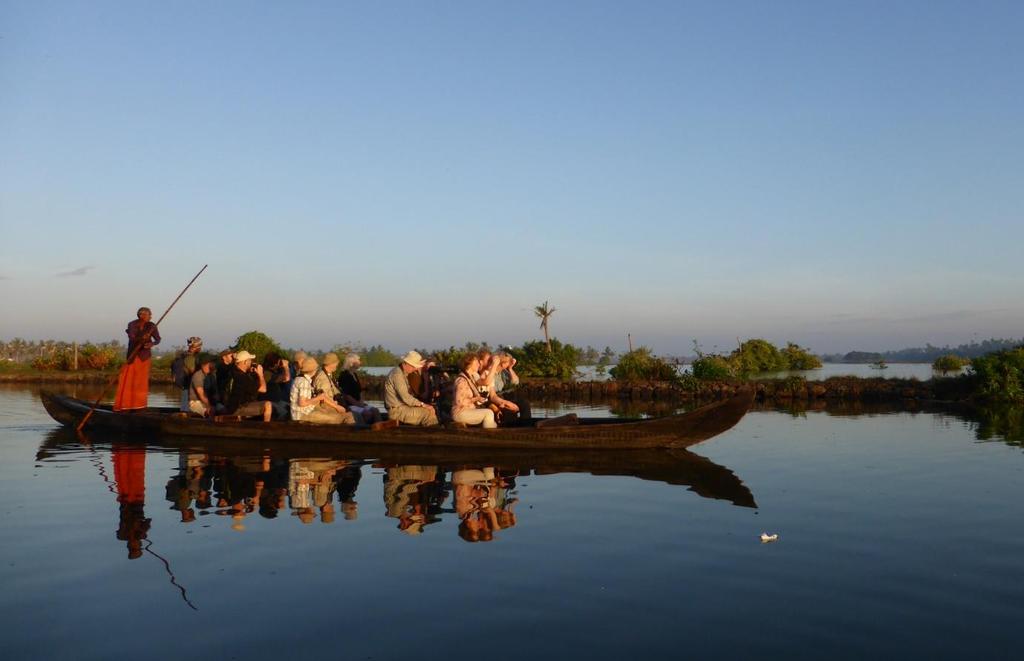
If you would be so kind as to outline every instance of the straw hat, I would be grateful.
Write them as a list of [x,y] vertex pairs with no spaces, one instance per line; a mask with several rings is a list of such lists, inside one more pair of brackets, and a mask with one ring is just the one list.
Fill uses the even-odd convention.
[[311,374],[317,371],[318,365],[317,361],[314,358],[308,357],[303,359],[300,365],[300,371],[304,374]]
[[326,367],[339,364],[340,360],[337,354],[333,352],[330,352],[325,354],[322,361],[324,366]]
[[402,361],[417,369],[421,368],[426,362],[418,351],[413,350],[408,352],[402,359]]

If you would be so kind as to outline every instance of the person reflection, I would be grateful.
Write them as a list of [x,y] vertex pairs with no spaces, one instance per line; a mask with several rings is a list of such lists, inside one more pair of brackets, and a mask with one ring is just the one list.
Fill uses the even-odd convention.
[[206,469],[209,460],[207,455],[181,452],[179,456],[179,473],[168,481],[166,489],[166,499],[173,504],[171,509],[181,512],[181,523],[190,523],[196,520],[196,509],[203,510],[211,508],[210,493],[211,479]]
[[119,527],[116,533],[116,538],[127,543],[129,559],[136,559],[142,555],[142,541],[146,539],[151,522],[145,515],[144,509],[145,501],[145,446],[115,446],[111,449],[116,489],[120,512]]
[[492,541],[496,531],[516,526],[516,518],[512,508],[517,499],[512,496],[514,485],[514,478],[504,478],[497,474],[492,466],[478,469],[468,469],[456,470],[452,472],[455,511],[460,520],[458,531],[459,537],[467,542],[483,542]]
[[[258,466],[239,465],[238,460],[230,458],[219,458],[211,464],[216,501],[215,515],[230,517],[232,521],[232,530],[241,531],[245,529],[244,520],[247,515],[255,511],[263,488],[263,480]],[[257,459],[258,463],[263,459]]]
[[346,466],[337,472],[336,488],[342,514],[346,521],[355,521],[358,517],[358,504],[354,498],[362,475],[361,466],[355,464]]
[[447,495],[444,489],[443,474],[436,466],[405,465],[386,468],[384,476],[384,491],[385,515],[390,518],[396,518],[399,522],[397,528],[407,535],[419,535],[424,531],[425,527],[440,520],[441,505]]
[[319,511],[321,523],[330,524],[335,518],[333,499],[335,487],[335,476],[338,471],[348,465],[347,461],[342,460],[312,459],[290,459],[288,495],[292,512],[304,524],[312,523]]

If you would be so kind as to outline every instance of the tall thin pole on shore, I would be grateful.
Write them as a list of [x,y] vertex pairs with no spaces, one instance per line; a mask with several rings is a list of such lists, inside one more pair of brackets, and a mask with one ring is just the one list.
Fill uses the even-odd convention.
[[632,353],[633,351],[633,346],[632,342],[631,335],[630,333],[627,333],[627,337],[629,352]]
[[[199,271],[178,295],[158,320],[154,324],[153,329],[145,333],[127,358],[125,366],[131,363],[137,356],[139,352],[149,339],[154,329],[156,329],[177,303],[192,285],[208,267],[208,263]],[[88,412],[83,418],[76,428],[79,432],[82,430],[97,408],[111,386],[120,377],[120,369],[112,379],[108,381],[104,388]]]

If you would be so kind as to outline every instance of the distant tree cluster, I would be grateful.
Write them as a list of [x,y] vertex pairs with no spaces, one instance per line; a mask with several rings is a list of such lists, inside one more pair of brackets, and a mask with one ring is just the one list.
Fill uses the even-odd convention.
[[600,351],[594,347],[589,345],[585,348],[580,350],[579,366],[607,366],[612,364],[616,361],[617,353],[607,345],[604,350]]
[[1024,343],[1024,339],[1011,339],[991,338],[983,341],[967,343],[952,347],[948,345],[940,347],[928,344],[923,347],[908,348],[883,352],[852,351],[845,354],[830,354],[823,357],[828,362],[859,364],[876,363],[880,361],[908,363],[933,363],[939,358],[946,355],[952,355],[967,359],[973,359],[990,353],[1014,348]]
[[373,345],[369,347],[365,347],[361,345],[345,344],[336,344],[332,350],[336,354],[343,359],[349,353],[355,353],[359,355],[363,366],[374,367],[394,366],[398,364],[400,357],[384,347],[383,345]]
[[806,370],[821,367],[822,363],[820,359],[806,349],[790,341],[782,350],[764,339],[749,339],[738,346],[734,351],[727,355],[703,353],[695,342],[694,347],[697,357],[692,364],[692,372],[695,378],[708,380],[730,378],[744,378],[758,374],[792,370]]

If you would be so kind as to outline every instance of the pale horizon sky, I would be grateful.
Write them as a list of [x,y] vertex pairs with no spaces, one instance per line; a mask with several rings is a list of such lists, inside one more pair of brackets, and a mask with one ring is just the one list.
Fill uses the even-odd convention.
[[480,341],[513,345],[541,335],[531,308],[547,300],[559,310],[550,321],[554,337],[576,344],[625,350],[627,333],[662,354],[689,354],[696,338],[704,350],[730,350],[738,339],[792,340],[822,353],[964,343],[994,337],[1024,337],[1021,297],[1024,193],[1024,5],[1018,2],[644,2],[484,3],[0,2],[0,338],[118,340],[140,304],[159,314],[204,263],[211,266],[161,327],[167,346],[197,334],[218,347],[255,328],[292,347],[327,348],[337,343],[382,344],[396,351]]

